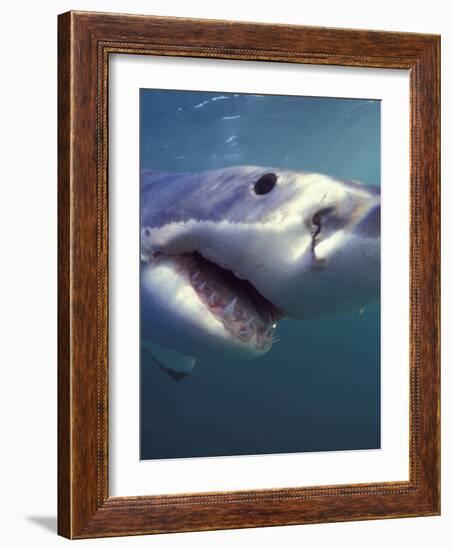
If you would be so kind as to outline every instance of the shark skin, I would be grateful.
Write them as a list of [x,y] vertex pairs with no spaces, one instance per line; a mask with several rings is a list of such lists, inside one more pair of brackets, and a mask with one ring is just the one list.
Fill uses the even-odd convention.
[[[276,340],[275,331],[278,321],[283,318],[306,320],[359,310],[380,298],[380,188],[322,174],[293,171],[270,167],[238,166],[192,174],[175,174],[147,171],[141,172],[141,336],[143,344],[159,365],[185,377],[195,365],[194,358],[222,356],[233,359],[253,359],[269,351]],[[171,350],[171,366],[151,352],[152,346],[160,351]]]

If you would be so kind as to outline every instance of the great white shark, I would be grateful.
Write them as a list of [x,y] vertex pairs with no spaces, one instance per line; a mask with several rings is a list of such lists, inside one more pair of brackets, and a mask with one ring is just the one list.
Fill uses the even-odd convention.
[[300,320],[317,318],[360,309],[380,297],[380,188],[322,174],[265,167],[237,166],[191,174],[167,173],[144,170],[141,174],[141,346],[175,379],[182,379],[193,369],[197,357],[253,359],[269,351],[275,341],[275,330],[279,320],[286,317]]

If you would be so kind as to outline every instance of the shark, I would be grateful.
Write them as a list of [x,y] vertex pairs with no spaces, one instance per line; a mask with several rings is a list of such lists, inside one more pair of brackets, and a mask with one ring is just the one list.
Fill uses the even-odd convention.
[[268,352],[278,339],[275,332],[281,319],[306,320],[360,310],[366,305],[379,299],[380,285],[380,188],[325,174],[257,166],[234,166],[195,173],[169,173],[147,170],[141,171],[140,237],[141,255],[140,288],[142,350],[177,381],[185,378],[195,367],[197,358],[255,359]]

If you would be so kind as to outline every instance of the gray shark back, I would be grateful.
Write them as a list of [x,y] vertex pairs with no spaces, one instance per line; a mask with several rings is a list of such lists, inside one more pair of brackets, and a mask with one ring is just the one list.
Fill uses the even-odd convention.
[[[167,173],[152,171],[141,171],[141,225],[153,228],[160,227],[168,223],[185,222],[191,219],[219,222],[225,220],[232,222],[251,223],[260,221],[268,209],[268,201],[257,204],[253,200],[251,191],[254,182],[265,173],[282,171],[274,168],[247,166],[240,166],[208,171],[193,174],[187,173]],[[288,199],[287,193],[282,193],[278,196],[271,199],[282,203]],[[277,208],[278,204],[273,203],[271,208]]]

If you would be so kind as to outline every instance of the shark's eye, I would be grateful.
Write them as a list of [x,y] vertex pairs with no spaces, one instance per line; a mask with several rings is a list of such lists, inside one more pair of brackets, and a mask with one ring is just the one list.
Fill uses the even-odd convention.
[[275,185],[277,180],[277,176],[273,173],[266,173],[257,180],[254,185],[254,192],[258,195],[263,195],[269,193],[273,189]]

